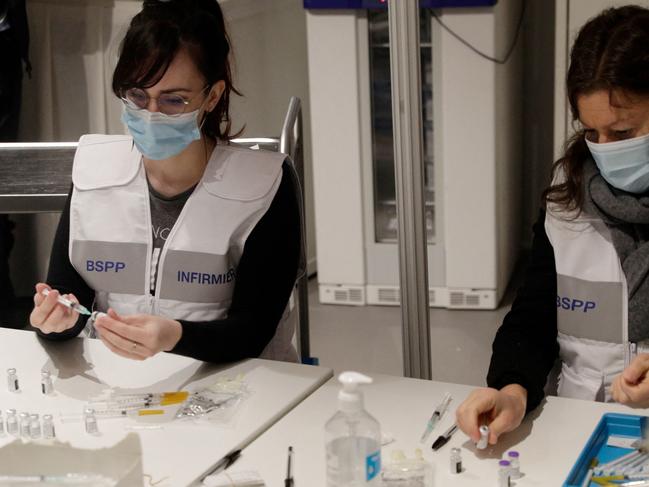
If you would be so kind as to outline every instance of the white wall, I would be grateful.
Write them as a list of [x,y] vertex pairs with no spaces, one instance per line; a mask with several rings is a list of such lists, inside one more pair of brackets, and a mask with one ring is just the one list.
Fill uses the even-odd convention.
[[312,173],[310,107],[309,97],[306,28],[306,16],[302,0],[221,0],[221,4],[227,21],[233,46],[235,61],[235,85],[245,97],[233,97],[231,113],[235,131],[245,124],[245,136],[279,136],[290,98],[295,95],[301,99],[303,109],[305,169],[305,208],[307,224],[307,256],[310,274],[316,271],[316,249]]

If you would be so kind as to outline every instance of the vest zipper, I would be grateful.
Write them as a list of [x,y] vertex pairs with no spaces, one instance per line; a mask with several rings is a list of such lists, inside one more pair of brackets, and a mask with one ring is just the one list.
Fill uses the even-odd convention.
[[626,369],[635,355],[637,348],[636,344],[629,341],[628,332],[628,289],[626,279],[623,274],[621,281],[623,289],[623,298],[627,302],[623,303],[624,309],[623,318],[623,327],[622,331],[623,335],[624,365],[624,369]]
[[[203,180],[205,176],[206,167],[194,190],[187,199],[182,209],[170,231],[160,250],[156,271],[156,277],[154,299],[155,310],[154,315],[159,314],[160,290],[165,262],[168,249],[172,242],[177,232],[183,221],[188,209],[192,202],[199,186],[203,184]],[[149,221],[149,226],[152,226],[151,221]]]

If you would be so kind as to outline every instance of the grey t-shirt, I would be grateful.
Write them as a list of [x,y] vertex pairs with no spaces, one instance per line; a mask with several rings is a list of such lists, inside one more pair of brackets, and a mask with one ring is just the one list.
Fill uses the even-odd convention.
[[195,189],[196,185],[181,193],[172,197],[165,197],[159,193],[148,183],[150,202],[152,228],[153,238],[153,249],[151,265],[151,274],[150,290],[151,294],[155,293],[157,277],[157,268],[161,252],[166,240],[188,199]]

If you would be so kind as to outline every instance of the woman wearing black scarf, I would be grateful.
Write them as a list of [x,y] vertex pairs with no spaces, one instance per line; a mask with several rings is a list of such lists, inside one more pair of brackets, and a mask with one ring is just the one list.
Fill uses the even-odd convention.
[[[490,444],[496,443],[500,435],[517,428],[526,413],[538,406],[547,390],[564,397],[604,401],[615,401],[635,407],[649,407],[649,218],[649,9],[634,6],[607,9],[582,27],[573,46],[567,80],[567,92],[573,116],[579,128],[568,144],[565,154],[554,166],[552,183],[543,196],[544,208],[536,224],[531,259],[523,285],[496,336],[487,381],[489,387],[474,391],[458,409],[457,418],[459,427],[477,442],[480,422],[490,425]],[[555,365],[559,376],[550,373]]]

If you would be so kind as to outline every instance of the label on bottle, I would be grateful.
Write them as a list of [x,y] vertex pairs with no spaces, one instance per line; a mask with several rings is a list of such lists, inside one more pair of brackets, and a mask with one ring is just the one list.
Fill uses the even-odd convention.
[[379,474],[381,470],[381,459],[380,450],[370,454],[366,458],[366,479],[368,482],[375,478]]

